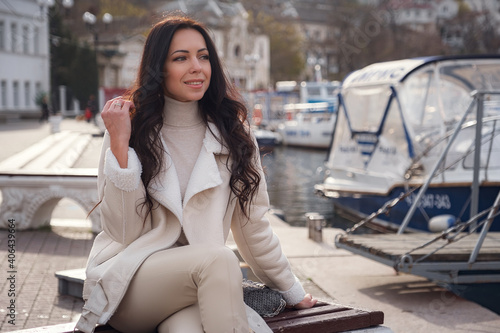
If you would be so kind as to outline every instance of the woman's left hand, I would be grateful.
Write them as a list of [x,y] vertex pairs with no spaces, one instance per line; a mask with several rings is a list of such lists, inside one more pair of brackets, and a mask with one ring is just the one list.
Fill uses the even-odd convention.
[[303,300],[299,303],[294,305],[293,308],[298,309],[305,309],[313,307],[317,302],[317,299],[314,299],[310,294],[306,294]]

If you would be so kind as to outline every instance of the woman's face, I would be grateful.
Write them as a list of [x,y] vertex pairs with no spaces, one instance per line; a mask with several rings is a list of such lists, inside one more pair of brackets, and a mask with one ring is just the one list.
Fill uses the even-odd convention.
[[211,75],[211,67],[209,59],[209,55],[204,38],[196,29],[182,29],[175,32],[170,45],[164,67],[164,79],[163,86],[165,95],[179,101],[185,102],[192,101],[197,101],[201,99],[207,90],[209,86]]

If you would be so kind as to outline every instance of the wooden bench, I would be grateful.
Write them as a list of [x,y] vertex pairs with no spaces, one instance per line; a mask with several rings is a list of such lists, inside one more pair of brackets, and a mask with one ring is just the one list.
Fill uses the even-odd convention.
[[[6,228],[9,220],[16,220],[16,230],[33,229],[49,225],[52,213],[59,200],[66,197],[75,201],[86,211],[90,211],[98,201],[97,194],[97,168],[78,169],[73,167],[91,141],[93,135],[86,133],[63,131],[49,136],[21,152],[5,160],[0,163],[0,189],[2,193],[2,202],[0,208],[0,228]],[[90,216],[92,223],[92,230],[96,232],[100,231],[100,222],[99,209]]]
[[[363,333],[367,332],[378,333],[389,333],[393,332],[389,328],[382,326],[384,319],[384,314],[380,311],[376,311],[364,310],[333,303],[318,302],[316,306],[310,309],[300,310],[292,310],[288,309],[275,317],[265,318],[265,320],[274,333],[315,333],[356,332]],[[74,323],[67,324],[57,325],[17,331],[17,333],[73,333]],[[108,325],[104,325],[96,328],[95,332],[104,333],[121,333]]]
[[[393,332],[386,327],[381,326],[384,321],[384,312],[367,310],[352,307],[334,303],[319,302],[312,309],[299,310],[287,309],[277,316],[269,318],[264,318],[273,332],[294,333],[328,333],[333,332],[388,333]],[[55,272],[59,282],[59,293],[64,295],[69,294],[77,297],[81,297],[85,275],[84,268],[80,269]],[[23,331],[23,333],[49,332],[54,333],[71,332],[74,326],[65,328],[64,325],[57,327],[39,328],[38,331]],[[240,265],[244,277],[256,280],[247,264],[240,259]],[[120,333],[109,326],[105,325],[97,328],[95,332],[110,333]],[[235,253],[239,255],[236,248],[234,248]]]

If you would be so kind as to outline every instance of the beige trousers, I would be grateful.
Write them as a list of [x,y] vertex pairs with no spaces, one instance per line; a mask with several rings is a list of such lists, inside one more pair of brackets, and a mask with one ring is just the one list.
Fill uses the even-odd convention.
[[143,263],[134,276],[126,293],[116,312],[108,323],[119,331],[126,333],[154,332],[165,333],[232,333],[249,332],[242,290],[242,275],[237,257],[229,248],[221,246],[189,245],[158,252],[152,255]]

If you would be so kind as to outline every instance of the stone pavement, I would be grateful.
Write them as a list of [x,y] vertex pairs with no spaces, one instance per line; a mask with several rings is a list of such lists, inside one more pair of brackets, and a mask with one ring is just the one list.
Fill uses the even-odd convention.
[[[7,243],[9,232],[5,230],[0,230],[0,331],[5,332],[48,325],[76,321],[81,311],[83,301],[72,296],[62,296],[58,294],[58,283],[54,275],[55,271],[84,267],[94,236],[86,229],[55,227],[49,230],[13,232],[15,238],[15,247],[9,247]],[[14,255],[9,257],[8,248],[15,249]],[[15,312],[8,308],[14,300]],[[9,258],[13,259],[14,269],[10,268]]]
[[[442,333],[461,332],[500,332],[500,316],[476,304],[460,298],[422,278],[404,274],[398,274],[391,268],[335,247],[334,236],[342,230],[329,228],[323,230],[323,243],[316,243],[308,239],[307,228],[292,227],[271,215],[272,225],[295,272],[307,290],[317,297],[328,301],[333,300],[345,305],[383,311],[385,315],[385,325],[395,332],[425,333],[432,332]],[[59,218],[51,222],[52,230],[14,232],[16,242],[14,262],[14,273],[10,273],[8,231],[0,229],[0,332],[6,332],[46,325],[73,322],[77,320],[83,301],[73,297],[58,295],[55,271],[84,267],[93,239],[89,225],[84,222],[85,214],[72,202],[64,202],[54,215]],[[20,122],[12,124],[0,124],[0,139],[2,146],[0,153],[0,161],[27,147],[50,133],[48,124],[41,125],[35,122]],[[99,149],[99,138],[95,137],[95,144],[91,145],[80,162],[87,167],[91,167],[96,163],[95,156]],[[93,125],[64,119],[61,129],[95,131]],[[12,298],[16,304],[15,325],[9,324],[9,305]],[[13,291],[17,296],[8,296]],[[9,280],[12,274],[15,279]]]

